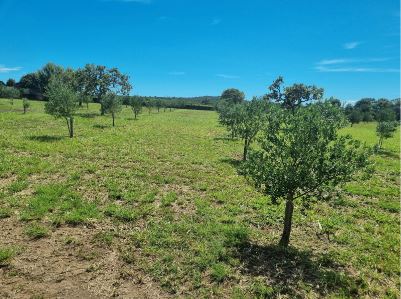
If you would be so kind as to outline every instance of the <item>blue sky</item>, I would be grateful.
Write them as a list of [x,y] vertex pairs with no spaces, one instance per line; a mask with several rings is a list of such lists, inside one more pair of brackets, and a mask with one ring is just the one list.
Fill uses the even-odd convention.
[[10,77],[18,79],[25,73],[34,71],[49,61],[65,66],[76,67],[91,63],[115,66],[131,76],[134,94],[168,96],[218,95],[226,88],[235,87],[244,91],[248,97],[265,94],[268,86],[278,75],[283,75],[287,84],[298,82],[313,84],[325,88],[325,95],[338,97],[346,101],[352,101],[364,97],[378,97],[397,98],[400,92],[400,6],[398,0],[313,0],[307,1],[283,0],[277,1],[209,0],[49,0],[0,0],[0,26],[1,30],[0,65],[0,81]]

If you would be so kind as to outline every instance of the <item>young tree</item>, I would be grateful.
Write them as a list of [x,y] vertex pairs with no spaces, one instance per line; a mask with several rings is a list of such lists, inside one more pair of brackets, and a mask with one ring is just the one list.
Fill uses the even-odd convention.
[[137,119],[137,115],[139,115],[142,110],[143,103],[140,97],[139,97],[133,96],[135,97],[131,97],[129,103],[134,114],[134,118]]
[[161,100],[156,100],[155,104],[157,109],[158,113],[160,112],[160,108],[162,107],[162,103]]
[[241,105],[239,113],[240,113],[238,123],[234,124],[237,126],[236,131],[241,138],[243,139],[244,143],[243,157],[243,161],[246,161],[249,148],[254,139],[258,133],[261,129],[264,123],[267,110],[267,102],[255,98],[249,102],[245,102]]
[[151,100],[147,99],[146,101],[145,99],[145,104],[144,104],[148,110],[148,114],[150,115],[152,110],[152,104]]
[[48,98],[48,102],[45,103],[45,112],[57,118],[65,118],[69,132],[69,136],[71,139],[74,135],[74,116],[78,107],[78,95],[74,89],[67,83],[61,75],[59,75],[51,78],[46,89],[46,97]]
[[120,98],[114,93],[109,92],[111,93],[106,94],[103,99],[104,111],[106,113],[110,113],[112,116],[112,122],[113,128],[115,125],[115,118],[116,114],[120,112],[122,109],[122,102]]
[[322,192],[332,190],[335,186],[351,180],[356,172],[368,165],[368,154],[358,141],[354,140],[349,136],[340,136],[336,133],[346,123],[342,113],[338,108],[326,103],[319,103],[293,110],[280,107],[270,107],[268,115],[268,119],[264,126],[260,140],[260,150],[251,151],[244,166],[245,173],[251,177],[257,186],[275,202],[280,199],[285,199],[286,204],[285,209],[284,226],[280,242],[281,246],[287,247],[289,243],[292,224],[292,217],[295,203],[299,201],[307,202],[313,197],[319,197]]
[[22,101],[24,114],[26,114],[27,109],[30,107],[30,103],[28,99],[24,98]]
[[382,121],[377,124],[376,131],[377,136],[379,137],[378,148],[381,149],[383,144],[383,141],[386,139],[393,137],[393,136],[396,131],[398,126],[398,122],[394,121]]
[[236,104],[232,105],[231,103],[224,101],[225,102],[221,102],[218,108],[219,116],[219,122],[226,127],[229,132],[230,132],[232,140],[233,138],[237,136],[239,127],[238,124],[240,123],[242,115],[242,105],[240,104]]
[[230,88],[230,89],[225,90],[220,97],[221,100],[226,102],[229,104],[233,105],[242,103],[244,101],[245,97],[244,93],[239,90],[234,88]]

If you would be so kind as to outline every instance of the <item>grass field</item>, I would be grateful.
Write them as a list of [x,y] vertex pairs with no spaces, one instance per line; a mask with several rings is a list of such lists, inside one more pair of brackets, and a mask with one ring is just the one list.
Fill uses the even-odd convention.
[[[43,103],[32,102],[31,110],[24,116],[21,101],[0,100],[0,262],[0,298],[98,298],[115,296],[129,298],[181,297],[224,298],[347,298],[358,297],[381,298],[399,298],[400,250],[399,134],[384,142],[384,151],[372,157],[376,171],[370,176],[344,186],[344,192],[331,202],[313,203],[311,210],[305,211],[298,204],[295,212],[291,248],[285,253],[276,247],[282,228],[283,205],[274,205],[237,172],[242,150],[241,141],[228,139],[224,128],[218,126],[216,112],[181,110],[148,113],[145,109],[137,121],[126,107],[116,120],[116,127],[111,127],[111,117],[98,115],[99,107],[95,104],[81,110],[75,120],[75,138],[69,139],[66,123],[43,114]],[[363,123],[343,130],[370,145],[377,143],[374,123]]]

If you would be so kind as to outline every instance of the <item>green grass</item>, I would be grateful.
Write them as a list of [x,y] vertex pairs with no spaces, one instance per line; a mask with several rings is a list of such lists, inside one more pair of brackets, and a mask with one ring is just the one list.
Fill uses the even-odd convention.
[[[35,235],[42,231],[51,238],[49,225],[54,230],[63,225],[106,224],[116,229],[98,232],[92,241],[99,246],[114,249],[128,266],[143,270],[168,292],[179,297],[286,298],[302,297],[353,298],[357,297],[398,298],[400,267],[399,192],[399,133],[384,142],[384,149],[372,157],[376,171],[368,178],[362,178],[343,187],[343,192],[331,202],[312,203],[310,210],[304,211],[300,205],[296,205],[290,250],[284,252],[276,247],[282,227],[283,204],[275,205],[237,173],[236,166],[241,158],[242,144],[239,140],[231,141],[224,129],[218,125],[216,112],[178,110],[149,114],[145,110],[135,122],[131,110],[126,107],[116,120],[116,128],[111,127],[111,116],[99,116],[99,105],[91,104],[89,110],[81,109],[75,120],[75,138],[69,139],[65,121],[55,119],[43,113],[43,102],[32,102],[31,111],[23,115],[21,101],[16,100],[13,107],[5,100],[0,100],[0,182],[7,182],[0,185],[0,218],[15,217]],[[371,146],[377,143],[374,123],[362,123],[343,130]],[[95,257],[82,255],[83,261]]]
[[49,232],[48,228],[42,225],[36,223],[32,223],[27,226],[24,231],[25,233],[30,239],[35,240],[43,238],[49,236]]
[[9,266],[13,258],[18,254],[20,250],[16,249],[18,248],[10,247],[0,247],[0,268],[3,267]]

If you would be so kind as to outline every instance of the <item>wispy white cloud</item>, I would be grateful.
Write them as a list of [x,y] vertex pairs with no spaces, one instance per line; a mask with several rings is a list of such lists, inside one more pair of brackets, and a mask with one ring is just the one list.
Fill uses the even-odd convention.
[[237,79],[241,77],[235,75],[221,74],[216,74],[216,76],[221,78],[228,79]]
[[399,69],[389,68],[376,68],[356,67],[329,67],[319,65],[315,67],[316,70],[320,72],[356,72],[361,73],[365,72],[370,73],[393,73],[400,72],[400,70]]
[[349,58],[344,58],[326,59],[322,60],[317,63],[319,65],[334,65],[338,64],[357,63],[364,63],[381,62],[390,60],[390,58],[386,57],[379,57],[377,58],[366,58],[362,59],[356,58],[351,59]]
[[0,73],[7,73],[15,71],[18,71],[22,69],[22,67],[7,67],[3,65],[0,65]]
[[213,26],[219,25],[222,21],[222,20],[218,18],[214,18],[211,23],[212,27]]
[[344,49],[349,49],[347,50],[353,49],[357,47],[362,43],[358,41],[354,41],[346,43],[343,45]]
[[177,76],[181,76],[186,75],[186,73],[182,71],[174,71],[167,73],[170,75]]
[[345,58],[329,59],[325,59],[320,61],[315,65],[315,69],[319,72],[356,72],[363,73],[361,72],[380,73],[390,73],[399,72],[399,69],[393,68],[383,67],[379,67],[375,66],[375,63],[382,62],[390,60],[390,58],[384,57],[380,57],[376,58]]

